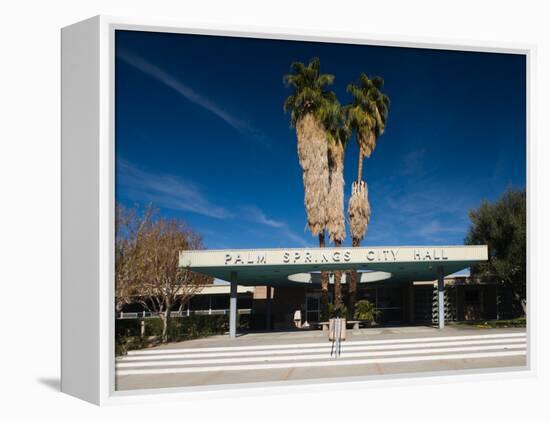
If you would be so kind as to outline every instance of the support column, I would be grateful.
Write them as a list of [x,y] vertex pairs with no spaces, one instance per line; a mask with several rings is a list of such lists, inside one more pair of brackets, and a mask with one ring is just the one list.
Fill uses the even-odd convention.
[[443,329],[445,325],[445,299],[444,280],[444,276],[443,267],[438,267],[437,271],[438,275],[437,283],[438,297],[438,319],[439,329]]
[[411,281],[408,286],[408,320],[410,324],[414,323],[414,315],[415,311],[414,304],[414,283],[415,282]]
[[236,338],[237,322],[237,272],[231,272],[230,281],[230,297],[229,320],[229,334],[231,338]]
[[271,328],[271,312],[272,292],[272,287],[267,285],[266,290],[266,330],[270,330]]

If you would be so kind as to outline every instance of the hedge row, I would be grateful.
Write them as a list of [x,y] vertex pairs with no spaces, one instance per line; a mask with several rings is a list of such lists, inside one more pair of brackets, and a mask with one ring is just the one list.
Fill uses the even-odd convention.
[[[116,346],[116,355],[123,355],[129,350],[142,348],[148,346],[150,337],[160,338],[162,336],[163,322],[162,318],[148,318],[144,319],[117,319],[115,324]],[[187,317],[171,317],[168,328],[168,341],[178,341],[194,339],[208,336],[222,334],[228,331],[229,327],[229,318],[225,315],[191,315]],[[248,329],[250,322],[248,315],[239,315],[238,321],[239,329]],[[141,336],[141,321],[145,322],[143,339]]]
[[479,320],[473,321],[469,321],[451,322],[452,324],[457,325],[463,325],[480,327],[485,328],[501,328],[516,327],[520,328],[522,327],[526,327],[526,317],[517,317],[519,318],[509,319],[494,320],[480,321]]

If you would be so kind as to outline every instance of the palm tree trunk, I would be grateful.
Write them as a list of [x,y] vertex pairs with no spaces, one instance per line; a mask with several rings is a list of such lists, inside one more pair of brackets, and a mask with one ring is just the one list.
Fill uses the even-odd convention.
[[327,221],[326,210],[326,203],[328,194],[329,182],[328,155],[328,149],[325,130],[323,124],[310,113],[300,119],[296,125],[298,155],[301,168],[304,188],[304,202],[307,218],[308,228],[313,235],[319,235],[324,229]]
[[[354,318],[355,305],[357,298],[357,279],[358,275],[356,270],[349,271],[350,278],[348,290],[348,313],[350,318]],[[363,165],[363,161],[364,155],[362,147],[359,147],[358,160],[358,170],[357,187],[359,187],[362,180]],[[352,240],[352,247],[359,247],[360,243],[359,239],[354,237]]]
[[[328,272],[324,271],[325,272],[321,272],[321,315],[322,321],[328,320],[328,301],[329,303],[328,291],[329,281],[328,276]],[[324,249],[325,245],[325,235],[323,230],[319,235],[319,247]]]
[[[357,297],[357,278],[358,274],[355,270],[349,271],[350,279],[348,293],[348,307],[349,305],[348,311],[351,319],[354,317],[355,306]],[[359,247],[360,241],[354,237],[352,240],[352,247]]]
[[357,181],[359,184],[362,180],[363,164],[363,151],[361,147],[359,151],[358,166],[358,176]]
[[[334,307],[336,310],[340,310],[342,306],[342,291],[341,282],[342,272],[337,270],[334,274]],[[335,243],[335,247],[340,247],[341,245],[341,241],[336,240]]]

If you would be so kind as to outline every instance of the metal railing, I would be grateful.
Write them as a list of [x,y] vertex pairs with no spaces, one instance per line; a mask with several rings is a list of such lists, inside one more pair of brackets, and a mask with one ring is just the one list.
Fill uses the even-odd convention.
[[[207,309],[205,310],[194,310],[174,311],[170,312],[170,317],[187,317],[191,315],[229,315],[229,309]],[[143,311],[141,312],[119,312],[117,315],[117,319],[127,319],[150,318],[156,318],[161,317],[159,313]],[[245,314],[251,314],[253,309],[238,309],[238,314],[242,315]]]

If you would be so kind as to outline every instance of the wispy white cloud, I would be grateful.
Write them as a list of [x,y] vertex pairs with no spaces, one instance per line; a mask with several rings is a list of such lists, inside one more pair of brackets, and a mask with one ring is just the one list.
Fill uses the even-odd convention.
[[131,66],[146,74],[169,87],[189,101],[199,106],[220,118],[240,133],[247,136],[251,136],[265,145],[267,145],[267,139],[265,135],[245,121],[224,109],[205,96],[200,94],[174,76],[163,69],[143,58],[131,52],[124,50],[117,51],[118,57]]
[[292,241],[293,243],[294,244],[299,245],[303,247],[307,247],[311,246],[310,242],[306,241],[305,239],[298,235],[292,232],[287,228],[287,229],[284,233],[288,239]]
[[460,181],[449,184],[445,184],[432,174],[433,167],[426,165],[423,152],[402,160],[410,162],[410,166],[403,165],[403,168],[412,168],[417,165],[417,171],[407,174],[399,169],[392,181],[374,183],[369,190],[369,197],[372,208],[370,227],[365,239],[365,243],[426,244],[462,244],[469,226],[468,210],[478,205],[478,200],[471,188],[467,174],[463,175]]
[[267,216],[258,206],[249,205],[247,206],[243,206],[241,210],[243,215],[247,220],[267,227],[274,228],[284,237],[289,240],[294,244],[304,246],[308,246],[309,244],[304,238],[292,231],[286,222],[277,220]]
[[118,175],[117,180],[120,183],[129,199],[141,202],[151,202],[158,206],[179,210],[187,211],[206,216],[219,219],[224,219],[232,217],[232,213],[223,207],[212,203],[199,188],[198,186],[187,180],[171,175],[150,173],[124,160],[121,159],[117,161],[117,171]]
[[245,216],[250,220],[257,223],[271,227],[276,228],[280,228],[286,226],[284,222],[269,218],[265,214],[262,210],[255,206],[243,206],[242,209]]
[[[293,245],[305,246],[310,245],[303,237],[292,231],[286,222],[269,217],[265,212],[255,205],[247,205],[239,207],[238,212],[232,212],[222,205],[213,203],[195,183],[173,175],[149,172],[123,159],[117,159],[117,181],[128,199],[142,203],[152,203],[157,206],[170,209],[190,212],[217,219],[230,219],[239,220],[262,228],[261,232],[272,238],[283,238]],[[218,241],[221,237],[218,232],[214,235]],[[231,244],[231,239],[226,240]]]
[[424,238],[429,239],[438,239],[442,235],[452,233],[464,233],[464,227],[455,226],[451,225],[449,226],[443,225],[440,221],[436,219],[429,222],[425,224],[419,225],[416,234]]

